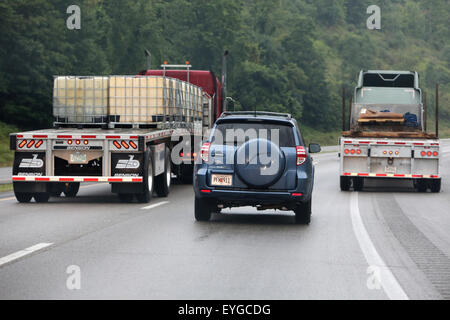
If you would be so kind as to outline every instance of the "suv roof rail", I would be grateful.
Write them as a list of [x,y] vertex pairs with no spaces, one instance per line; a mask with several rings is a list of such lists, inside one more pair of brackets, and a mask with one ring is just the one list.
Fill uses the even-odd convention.
[[253,116],[264,115],[282,117],[289,119],[293,118],[292,117],[291,114],[287,113],[282,113],[263,111],[223,111],[220,117],[221,118],[228,116],[237,115],[246,115]]

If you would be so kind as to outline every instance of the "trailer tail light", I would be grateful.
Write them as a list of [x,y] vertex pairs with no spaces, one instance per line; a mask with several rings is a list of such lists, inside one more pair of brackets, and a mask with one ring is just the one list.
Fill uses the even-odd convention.
[[427,153],[427,156],[431,156],[432,154],[431,150],[430,152],[429,150]]
[[132,141],[129,142],[130,146],[134,149],[137,149],[137,147],[136,143],[135,143]]
[[115,140],[114,142],[113,140],[113,144],[117,149],[121,149],[121,145]]
[[424,151],[422,151],[421,154],[422,157],[426,156],[426,152]]
[[436,151],[434,151],[433,154],[433,156],[437,157],[438,156],[438,152]]
[[88,144],[88,140],[84,140],[84,144],[87,145]]
[[302,146],[296,146],[296,164],[297,166],[301,165],[306,162],[307,156],[306,149]]
[[39,140],[36,144],[35,147],[38,148],[43,144],[43,140]]
[[211,143],[207,142],[202,145],[200,153],[201,158],[204,162],[208,162],[209,160],[209,152]]
[[70,146],[72,144],[72,140],[68,140],[67,142]]
[[344,152],[345,154],[349,154],[350,150],[349,149],[345,149]]
[[27,141],[28,140],[24,140],[19,144],[19,148],[22,148],[26,145]]
[[81,142],[80,140],[76,140],[75,142],[78,146]]
[[355,150],[353,148],[350,152],[352,155],[355,154]]
[[30,140],[28,144],[27,143],[27,148],[30,148],[34,145],[35,141],[36,140]]
[[359,149],[357,149],[356,152],[359,156],[361,154],[361,150]]
[[127,142],[125,141],[121,141],[122,146],[126,149],[129,149],[129,146]]

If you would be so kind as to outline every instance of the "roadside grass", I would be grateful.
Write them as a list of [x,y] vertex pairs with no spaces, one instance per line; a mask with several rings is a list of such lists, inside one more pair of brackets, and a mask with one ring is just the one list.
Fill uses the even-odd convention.
[[0,184],[0,192],[5,192],[14,190],[13,189],[13,185],[12,183],[10,184]]
[[335,131],[335,130],[327,132],[320,131],[306,126],[300,126],[300,130],[305,141],[304,141],[307,146],[310,143],[318,143],[322,146],[333,146],[338,144],[338,139],[341,134],[341,131]]
[[0,123],[0,167],[11,166],[13,161],[14,154],[13,151],[9,150],[9,133],[17,131],[17,130],[18,129],[13,126],[5,124],[1,122]]

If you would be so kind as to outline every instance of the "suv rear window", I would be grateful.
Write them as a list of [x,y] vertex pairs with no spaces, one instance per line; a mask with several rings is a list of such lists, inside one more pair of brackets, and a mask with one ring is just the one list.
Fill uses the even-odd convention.
[[259,121],[227,121],[225,122],[221,122],[216,125],[212,138],[212,144],[240,145],[249,140],[256,138],[264,138],[275,143],[280,147],[296,147],[293,127],[289,124],[275,123],[270,123]]

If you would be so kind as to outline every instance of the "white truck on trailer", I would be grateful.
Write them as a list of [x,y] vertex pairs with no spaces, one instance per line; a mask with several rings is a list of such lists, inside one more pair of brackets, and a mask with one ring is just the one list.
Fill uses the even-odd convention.
[[[164,197],[169,194],[172,173],[192,175],[192,171],[182,169],[183,165],[190,169],[196,154],[192,142],[197,136],[200,143],[204,128],[209,128],[214,119],[208,119],[220,113],[219,94],[215,98],[200,85],[192,84],[217,80],[210,71],[190,71],[190,65],[163,65],[164,72],[160,75],[147,75],[154,70],[143,71],[137,76],[84,77],[74,76],[55,77],[53,98],[54,128],[10,134],[10,148],[15,151],[12,178],[15,196],[19,202],[28,202],[33,198],[38,202],[47,202],[51,196],[58,196],[64,192],[67,197],[75,197],[82,182],[103,182],[110,183],[112,192],[117,194],[122,202],[130,202],[136,197],[139,202],[149,202],[154,190],[158,196]],[[175,152],[181,158],[179,162],[172,161],[171,152],[183,139],[188,143]],[[188,70],[172,70],[173,77],[166,76],[166,69],[171,67]],[[217,85],[214,90],[221,90]]]
[[426,97],[424,105],[422,92],[419,86],[419,77],[417,72],[371,70],[360,72],[357,86],[351,99],[347,125],[345,114],[345,89],[343,93],[343,133],[339,140],[340,148],[340,189],[347,192],[352,186],[355,191],[363,190],[365,179],[411,179],[417,191],[426,192],[428,188],[433,192],[439,192],[441,187],[441,177],[439,171],[440,144],[438,137],[438,88],[436,84],[436,133],[427,132],[427,122]]

